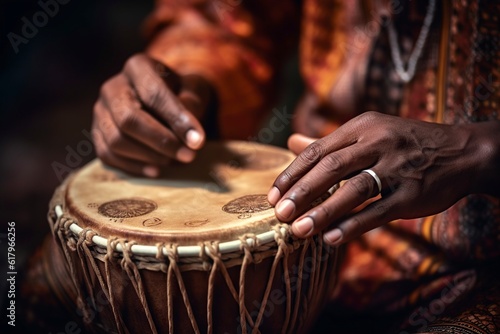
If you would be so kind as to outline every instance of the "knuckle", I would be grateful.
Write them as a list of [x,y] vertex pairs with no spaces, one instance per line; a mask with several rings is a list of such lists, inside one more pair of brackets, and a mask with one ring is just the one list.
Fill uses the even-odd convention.
[[115,151],[120,148],[121,144],[121,136],[119,133],[115,133],[111,135],[110,134],[108,141],[108,146],[111,150]]
[[118,124],[119,129],[125,132],[129,132],[135,129],[138,123],[138,118],[136,113],[131,110],[127,110],[122,113],[121,117],[119,117]]
[[144,81],[143,86],[143,98],[152,108],[157,109],[161,108],[166,102],[166,98],[164,94],[162,94],[162,88],[160,83],[156,80],[149,78],[148,80]]
[[285,170],[277,179],[277,182],[275,182],[279,185],[286,185],[294,183],[295,179],[296,179],[289,170]]
[[115,97],[117,90],[118,92],[120,87],[123,83],[123,78],[122,74],[118,74],[110,78],[101,85],[99,95],[99,100],[108,100]]
[[288,197],[295,198],[299,197],[302,198],[308,198],[311,196],[312,192],[311,186],[304,182],[301,182],[297,184],[296,185],[292,192],[291,196]]
[[370,176],[368,175],[365,176],[366,173],[361,173],[361,174],[357,176],[352,178],[349,183],[351,184],[351,188],[357,195],[365,197],[372,194],[374,190],[373,183],[374,183]]
[[145,56],[141,54],[135,54],[127,59],[124,65],[124,69],[127,71],[133,71],[135,70],[143,64],[145,59]]
[[379,201],[375,203],[372,208],[373,208],[374,214],[377,220],[382,220],[386,219],[389,215],[390,211],[390,205],[387,204],[382,201]]
[[314,212],[318,219],[318,225],[321,225],[328,224],[331,222],[333,215],[332,209],[328,206],[324,204],[316,207]]
[[96,145],[96,153],[99,158],[103,161],[107,163],[109,163],[110,159],[110,155],[108,150],[106,148],[101,142],[100,144]]
[[391,144],[391,146],[395,143],[402,146],[408,146],[407,139],[399,135],[398,131],[390,126],[385,125],[385,126],[380,127],[378,132],[379,136],[378,137],[379,141],[384,143]]
[[355,217],[350,220],[350,230],[354,231],[358,233],[363,232],[364,230],[364,222],[360,219],[357,217]]
[[306,148],[300,155],[300,159],[307,164],[312,164],[316,162],[322,158],[324,154],[324,148],[322,144],[317,141],[316,141],[307,146]]
[[339,154],[332,153],[324,157],[322,161],[325,170],[333,174],[341,174],[345,167],[345,164],[343,160]]
[[373,111],[367,111],[357,117],[360,121],[366,122],[370,122],[374,121],[380,117],[380,113]]
[[109,79],[101,85],[99,94],[100,98],[104,98],[108,95],[112,88],[114,84],[112,79]]

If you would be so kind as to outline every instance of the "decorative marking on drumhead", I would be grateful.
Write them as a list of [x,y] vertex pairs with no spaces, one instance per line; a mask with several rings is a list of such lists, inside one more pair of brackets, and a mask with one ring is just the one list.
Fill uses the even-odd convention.
[[143,226],[148,227],[156,226],[162,224],[163,222],[160,218],[154,217],[153,218],[149,218],[143,221],[142,224]]
[[188,227],[197,227],[202,226],[208,223],[209,223],[209,219],[204,219],[206,220],[196,220],[185,222],[184,225]]
[[130,218],[139,216],[147,214],[155,210],[157,207],[156,203],[150,200],[135,198],[125,198],[107,202],[99,206],[98,213],[104,216],[112,218]]
[[268,201],[266,195],[260,194],[258,195],[248,195],[237,198],[229,202],[222,207],[222,210],[228,213],[236,214],[240,214],[241,219],[250,217],[250,215],[247,216],[246,214],[250,214],[256,212],[264,211],[269,209],[272,207]]

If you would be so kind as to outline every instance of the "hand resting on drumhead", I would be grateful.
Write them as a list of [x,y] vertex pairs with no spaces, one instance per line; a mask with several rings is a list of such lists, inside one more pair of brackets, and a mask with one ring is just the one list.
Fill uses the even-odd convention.
[[98,157],[105,163],[134,174],[140,174],[150,177],[156,177],[159,173],[159,167],[168,164],[173,160],[189,163],[193,160],[197,150],[201,148],[205,141],[205,133],[200,121],[208,106],[213,93],[209,83],[198,75],[180,76],[167,67],[144,54],[137,54],[128,59],[121,72],[104,83],[101,88],[99,97],[94,106],[93,115],[92,134]]
[[[405,119],[374,112],[369,112],[356,117],[325,137],[317,140],[300,135],[293,135],[289,140],[289,146],[298,156],[277,178],[268,195],[269,203],[276,205],[275,212],[280,220],[292,223],[292,230],[298,237],[306,237],[324,231],[324,242],[334,245],[348,241],[369,230],[396,219],[410,219],[436,214],[445,210],[467,194],[482,193],[499,196],[500,177],[498,171],[500,167],[500,121],[455,125],[445,125]],[[310,204],[328,189],[343,180],[347,180],[333,195],[321,204],[311,209]],[[380,181],[380,193],[377,177]],[[362,172],[369,169],[373,172]]]

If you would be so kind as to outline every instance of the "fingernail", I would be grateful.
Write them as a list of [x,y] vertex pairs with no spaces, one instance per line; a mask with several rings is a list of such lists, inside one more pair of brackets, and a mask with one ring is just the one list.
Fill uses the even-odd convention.
[[297,235],[302,236],[306,236],[312,231],[314,223],[311,217],[306,217],[296,221],[292,224],[292,228]]
[[334,229],[330,231],[325,233],[324,236],[324,241],[331,245],[335,245],[336,244],[341,240],[342,236],[342,231],[339,229]]
[[271,205],[275,205],[279,199],[280,197],[280,192],[278,188],[276,187],[272,187],[268,193],[267,197],[269,202]]
[[277,213],[282,217],[285,219],[288,219],[293,214],[295,210],[295,206],[294,202],[288,199],[286,199],[280,203],[276,209]]
[[201,135],[198,131],[191,129],[186,133],[186,137],[187,143],[190,147],[195,148],[197,148],[199,144],[200,144],[202,140],[202,136]]
[[155,178],[159,176],[159,170],[157,167],[153,166],[145,166],[142,171],[144,175],[151,178]]
[[195,152],[185,147],[181,147],[177,152],[176,154],[176,158],[180,161],[185,162],[190,162],[194,159],[195,155]]

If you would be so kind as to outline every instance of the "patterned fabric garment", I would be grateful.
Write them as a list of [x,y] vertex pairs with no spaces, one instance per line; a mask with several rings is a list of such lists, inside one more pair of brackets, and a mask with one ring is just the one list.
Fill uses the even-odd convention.
[[[312,108],[298,109],[295,117],[297,130],[313,136],[326,135],[347,120],[366,110],[374,110],[407,118],[454,124],[497,120],[500,103],[500,1],[452,0],[437,1],[433,23],[413,80],[406,84],[395,73],[387,32],[387,24],[394,23],[403,60],[407,61],[419,34],[429,1],[307,0],[303,1],[229,0],[158,0],[157,7],[147,22],[146,29],[153,39],[147,52],[180,72],[202,74],[215,85],[219,96],[218,120],[221,137],[247,139],[254,133],[275,95],[280,63],[298,47],[301,73],[306,87],[305,101],[313,101]],[[499,333],[499,281],[491,279],[500,254],[500,200],[482,195],[469,195],[441,214],[419,219],[396,221],[368,233],[348,245],[347,257],[341,272],[341,283],[333,299],[332,309],[363,314],[404,314],[399,320],[406,331],[441,333]]]

